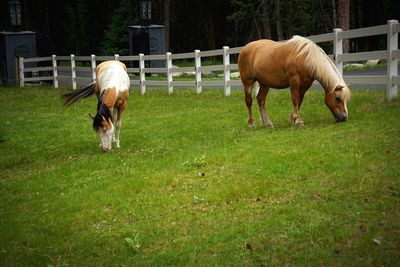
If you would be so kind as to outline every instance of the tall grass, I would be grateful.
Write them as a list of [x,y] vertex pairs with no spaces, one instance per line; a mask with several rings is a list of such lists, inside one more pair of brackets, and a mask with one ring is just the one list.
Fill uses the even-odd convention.
[[376,90],[354,90],[349,107],[350,118],[347,123],[336,124],[325,104],[322,90],[312,90],[306,95],[301,111],[306,126],[294,129],[289,123],[290,95],[288,91],[271,91],[267,99],[267,107],[276,129],[246,128],[246,112],[242,92],[234,91],[232,97],[224,97],[222,90],[208,90],[197,96],[194,90],[176,90],[173,95],[167,95],[166,90],[149,90],[145,96],[139,96],[137,90],[131,92],[121,131],[121,147],[106,154],[100,151],[88,114],[95,111],[96,98],[87,99],[67,109],[60,107],[60,91],[46,87],[26,88],[0,88],[2,117],[0,128],[0,266],[288,266],[333,266],[396,266],[400,261],[400,101],[385,102],[384,92]]

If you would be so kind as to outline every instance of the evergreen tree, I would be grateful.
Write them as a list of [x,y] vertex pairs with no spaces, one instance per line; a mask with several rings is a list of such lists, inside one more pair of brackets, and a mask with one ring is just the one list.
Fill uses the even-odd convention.
[[138,23],[138,19],[134,17],[134,11],[133,0],[121,0],[118,7],[113,11],[110,21],[108,25],[105,30],[103,39],[100,43],[98,49],[101,55],[114,55],[112,54],[129,55],[129,41],[128,26]]

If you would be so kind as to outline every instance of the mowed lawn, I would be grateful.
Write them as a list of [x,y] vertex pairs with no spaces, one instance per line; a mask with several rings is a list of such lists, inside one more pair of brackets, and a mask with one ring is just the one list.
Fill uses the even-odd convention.
[[[276,128],[247,128],[247,112],[241,90],[234,90],[232,96],[224,98],[222,90],[206,90],[198,96],[193,89],[178,89],[170,96],[165,89],[151,90],[143,97],[135,90],[131,92],[121,131],[121,148],[105,153],[100,150],[88,113],[95,113],[96,101],[94,96],[67,108],[61,107],[60,94],[64,91],[47,87],[5,88],[0,90],[1,125],[0,135],[0,266],[339,266],[398,266],[400,261],[400,100],[386,102],[384,90],[353,90],[352,99],[348,104],[350,118],[347,123],[336,123],[325,104],[323,90],[312,90],[307,93],[301,111],[306,126],[294,128],[289,123],[291,104],[289,90],[271,90],[267,100],[267,109]],[[259,117],[258,108],[254,114]]]

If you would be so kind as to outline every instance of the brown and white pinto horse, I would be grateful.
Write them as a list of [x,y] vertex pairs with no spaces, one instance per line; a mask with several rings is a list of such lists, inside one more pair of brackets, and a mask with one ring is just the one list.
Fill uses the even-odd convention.
[[96,82],[91,84],[80,90],[64,94],[64,105],[68,106],[80,99],[85,98],[96,92],[98,99],[97,112],[94,117],[89,114],[93,121],[93,129],[98,133],[100,140],[100,145],[105,152],[110,151],[112,147],[112,141],[116,142],[116,147],[120,148],[120,142],[119,137],[121,125],[122,114],[126,106],[129,91],[130,81],[125,64],[118,61],[107,61],[98,65],[96,69]]
[[292,125],[304,125],[303,121],[300,117],[299,110],[306,92],[312,84],[314,80],[319,80],[325,91],[325,102],[338,122],[346,122],[348,117],[348,112],[346,103],[350,96],[350,91],[336,67],[332,61],[321,48],[310,40],[299,36],[295,36],[282,44],[271,40],[259,40],[250,43],[241,49],[238,61],[241,79],[244,87],[245,100],[248,110],[248,124],[250,128],[255,126],[251,108],[252,104],[252,89],[256,81],[259,83],[260,87],[257,98],[263,126],[274,127],[265,109],[265,98],[270,88],[275,88],[280,89],[290,87],[292,99],[293,109],[291,116]]

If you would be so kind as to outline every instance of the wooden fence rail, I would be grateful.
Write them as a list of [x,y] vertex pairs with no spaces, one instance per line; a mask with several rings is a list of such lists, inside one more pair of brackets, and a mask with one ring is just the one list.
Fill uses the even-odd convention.
[[[141,94],[146,94],[146,87],[167,87],[169,94],[173,93],[174,87],[195,87],[197,93],[201,93],[204,87],[224,87],[224,96],[229,96],[232,88],[239,88],[243,86],[239,80],[231,79],[231,71],[238,71],[237,63],[231,63],[231,59],[237,58],[242,47],[229,48],[225,46],[221,49],[205,51],[196,50],[192,52],[177,54],[168,53],[161,55],[146,55],[140,54],[136,56],[121,56],[117,54],[113,56],[98,56],[94,55],[86,56],[56,56],[32,58],[19,58],[19,69],[20,87],[24,87],[25,83],[40,81],[52,81],[55,88],[59,87],[59,81],[70,81],[71,86],[75,91],[78,81],[89,83],[96,80],[95,68],[98,63],[107,60],[118,60],[126,63],[131,78],[131,87],[138,87]],[[398,45],[400,26],[397,20],[390,20],[384,25],[343,31],[335,28],[331,33],[309,36],[308,38],[317,43],[322,42],[332,42],[334,54],[330,56],[341,73],[343,73],[343,63],[347,62],[368,60],[370,59],[387,60],[387,70],[386,75],[364,76],[345,76],[345,81],[351,84],[367,84],[386,85],[386,93],[388,101],[398,96],[398,87],[400,80],[398,73],[398,60],[400,56]],[[387,50],[373,51],[343,54],[342,45],[344,39],[364,37],[376,35],[387,35]],[[221,57],[222,64],[208,66],[202,65],[202,59],[208,57]],[[190,73],[194,80],[182,81],[174,81],[174,74],[179,72]],[[210,72],[221,72],[221,80],[204,80],[202,74]],[[173,65],[173,61],[183,59],[194,63],[192,67],[177,67]],[[148,79],[146,74],[156,74],[165,76],[165,80]],[[25,63],[31,63],[39,61],[41,66],[25,68]],[[153,61],[162,62],[163,67],[150,67]],[[81,62],[89,67],[77,67],[76,62]],[[60,63],[66,64],[69,66],[59,66]]]

